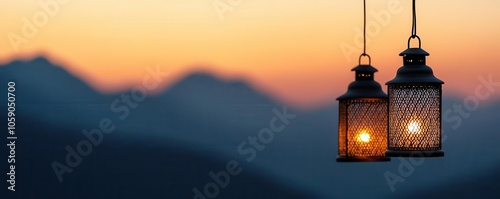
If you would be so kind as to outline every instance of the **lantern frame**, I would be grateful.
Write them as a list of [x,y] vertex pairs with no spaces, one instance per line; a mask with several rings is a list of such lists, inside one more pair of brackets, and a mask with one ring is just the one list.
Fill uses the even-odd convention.
[[[442,144],[442,85],[444,82],[434,76],[432,68],[426,65],[426,56],[431,55],[421,48],[421,41],[418,36],[414,35],[408,39],[408,49],[398,54],[403,57],[403,66],[398,69],[396,77],[385,84],[388,86],[388,115],[389,119],[388,128],[388,144],[386,156],[395,157],[401,156],[406,157],[420,156],[421,157],[443,157]],[[418,39],[419,48],[411,48],[410,43],[413,38]]]
[[[338,151],[337,162],[361,162],[390,161],[390,158],[385,156],[384,152],[387,148],[387,121],[388,123],[387,111],[388,95],[383,92],[379,83],[374,80],[374,73],[379,71],[371,65],[371,58],[366,54],[362,54],[359,58],[359,65],[350,71],[355,71],[355,81],[349,84],[347,92],[337,98],[339,102]],[[364,55],[369,58],[369,65],[361,64],[361,60]]]

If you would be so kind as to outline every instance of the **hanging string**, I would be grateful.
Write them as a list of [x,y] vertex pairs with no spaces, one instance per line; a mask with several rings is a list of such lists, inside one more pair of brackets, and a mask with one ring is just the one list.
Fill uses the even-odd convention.
[[368,59],[368,65],[371,65],[371,60],[370,56],[366,53],[366,20],[366,0],[363,0],[363,27],[363,52],[360,56],[359,59],[359,63],[361,66],[361,61],[362,57],[367,57]]
[[363,7],[364,19],[363,38],[363,43],[364,45],[363,52],[362,56],[368,55],[366,53],[366,0],[363,0]]
[[416,0],[413,0],[412,3],[412,13],[413,11],[412,18],[413,18],[412,21],[412,29],[411,38],[413,38],[417,37],[417,27],[416,6]]

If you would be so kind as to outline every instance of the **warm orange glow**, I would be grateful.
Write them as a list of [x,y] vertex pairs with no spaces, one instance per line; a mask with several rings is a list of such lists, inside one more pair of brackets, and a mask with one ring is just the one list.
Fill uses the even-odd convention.
[[420,134],[421,132],[421,126],[420,122],[416,121],[411,121],[408,126],[408,132],[411,134]]
[[370,142],[371,137],[369,133],[365,130],[363,130],[357,137],[357,141],[360,142],[366,143]]

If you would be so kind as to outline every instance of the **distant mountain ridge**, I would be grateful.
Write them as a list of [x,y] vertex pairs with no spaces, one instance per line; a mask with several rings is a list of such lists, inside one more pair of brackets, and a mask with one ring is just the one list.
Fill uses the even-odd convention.
[[[49,101],[56,103],[64,103],[69,101],[80,102],[83,100],[87,100],[97,98],[99,95],[90,87],[86,83],[70,74],[62,67],[53,65],[49,60],[43,57],[38,57],[28,61],[21,61],[17,60],[0,67],[0,73],[4,80],[14,81],[18,86],[17,92],[29,92],[24,90],[25,86],[31,86],[29,93],[26,93],[26,96],[37,95],[45,96]],[[66,92],[63,99],[61,95],[57,95],[62,91]],[[36,99],[20,99],[23,100],[31,100],[32,103],[36,103]]]
[[[121,112],[114,112],[111,107],[114,101],[122,99],[122,94],[131,94],[127,91],[119,94],[101,95],[93,90],[89,86],[60,67],[52,65],[46,58],[37,58],[30,61],[15,61],[0,67],[0,90],[6,91],[7,81],[16,81],[16,109],[19,137],[23,140],[19,145],[18,153],[23,155],[19,160],[19,181],[26,181],[25,185],[19,185],[19,189],[39,189],[44,191],[21,193],[23,199],[38,196],[61,198],[107,198],[121,194],[120,198],[135,198],[145,194],[152,198],[164,197],[183,198],[192,198],[194,194],[191,189],[196,188],[203,190],[204,183],[212,182],[208,175],[209,171],[225,168],[225,161],[219,161],[216,154],[203,152],[207,146],[196,146],[196,142],[218,142],[218,138],[213,136],[212,131],[202,132],[200,130],[216,128],[220,115],[225,115],[227,111],[220,107],[229,105],[239,109],[247,103],[268,103],[267,99],[255,93],[245,84],[237,82],[227,83],[205,74],[195,74],[180,82],[167,91],[153,96],[149,96],[144,102],[137,102],[137,108],[129,107],[130,114],[122,120],[119,119]],[[117,127],[117,131],[103,138],[103,145],[94,149],[96,153],[89,156],[74,172],[65,175],[66,181],[60,184],[50,166],[52,160],[64,162],[65,145],[74,146],[85,137],[81,134],[82,130],[96,128],[102,118],[111,118]],[[280,185],[274,180],[262,178],[247,169],[242,175],[232,179],[231,187],[221,190],[220,198],[309,198],[307,193],[286,189],[287,185]],[[156,178],[167,186],[162,188],[141,175],[141,169],[152,170],[144,176]],[[143,165],[133,159],[150,164],[156,163],[175,170],[161,171],[162,167],[155,165]],[[197,141],[187,142],[194,136],[208,136]],[[116,184],[116,189],[107,190],[104,184]],[[21,173],[39,176],[36,181]],[[122,166],[123,158],[133,158]],[[140,153],[153,155],[153,157],[141,157]],[[119,180],[128,175],[131,181]],[[93,185],[93,181],[101,181],[100,186]],[[223,129],[233,125],[222,123]],[[4,111],[7,105],[2,103],[0,107]],[[0,119],[7,121],[5,115],[1,114]],[[203,114],[216,110],[217,114]],[[103,167],[99,170],[93,171],[93,167]],[[160,156],[174,161],[161,160]],[[191,91],[199,85],[199,91]],[[105,179],[94,179],[101,175]],[[1,154],[7,153],[2,147]],[[201,132],[197,135],[189,132]],[[85,189],[92,192],[86,194]],[[98,175],[88,175],[94,172]],[[2,128],[7,124],[1,123]],[[217,134],[220,129],[213,132]],[[118,146],[120,150],[114,151]],[[198,174],[192,176],[191,172]]]
[[[188,76],[160,94],[149,96],[134,108],[129,107],[129,114],[124,120],[119,119],[123,112],[113,112],[111,104],[129,92],[101,96],[82,81],[43,58],[38,58],[27,62],[15,61],[0,68],[0,92],[6,90],[6,81],[16,80],[19,119],[26,130],[24,137],[27,143],[42,142],[34,145],[35,150],[44,150],[44,143],[50,143],[52,139],[58,139],[58,147],[50,148],[44,156],[44,161],[64,159],[64,144],[75,145],[78,140],[84,139],[81,130],[96,128],[102,118],[110,118],[118,129],[104,140],[101,154],[98,149],[88,158],[113,156],[113,146],[125,144],[126,151],[138,150],[139,146],[154,143],[158,153],[178,154],[170,150],[192,151],[195,156],[199,155],[208,159],[223,163],[233,159],[240,161],[245,171],[262,174],[266,179],[302,193],[313,193],[315,198],[365,198],[369,197],[388,198],[401,198],[420,190],[432,193],[434,187],[448,188],[448,181],[461,181],[453,186],[465,186],[474,180],[474,173],[483,175],[487,173],[500,177],[492,168],[500,165],[500,150],[496,142],[500,137],[495,122],[500,110],[500,103],[494,103],[471,113],[470,118],[464,118],[459,129],[453,129],[451,122],[443,122],[443,129],[448,138],[444,144],[445,158],[425,159],[424,164],[415,168],[415,174],[405,178],[405,183],[397,184],[395,193],[391,192],[383,175],[387,171],[397,173],[400,161],[396,158],[390,163],[358,164],[340,164],[335,162],[337,139],[337,108],[335,104],[316,111],[301,111],[288,107],[287,111],[297,115],[282,133],[276,133],[272,142],[259,152],[253,162],[246,163],[247,156],[238,153],[237,147],[251,136],[256,136],[261,129],[267,127],[274,116],[273,109],[282,111],[284,106],[255,91],[242,82],[225,82],[206,74],[199,73]],[[204,185],[194,178],[208,176],[208,172],[193,168],[193,172],[198,172],[179,189],[188,191],[195,186]],[[444,99],[444,111],[463,101],[455,99]],[[102,159],[91,161],[84,171],[92,167],[103,166]],[[68,190],[77,190],[78,183],[70,181],[63,185]],[[49,164],[32,162],[46,172]],[[49,172],[44,179],[58,182],[54,175]],[[127,166],[123,164],[123,171],[114,174],[125,174]],[[0,121],[6,121],[5,115],[0,113]],[[0,109],[5,111],[6,105],[1,103]],[[127,154],[115,154],[125,158]],[[189,167],[181,172],[190,172]],[[74,174],[79,177],[86,177],[81,174]],[[86,173],[76,168],[76,172]],[[487,193],[499,193],[491,190]],[[279,198],[277,194],[270,198]],[[235,198],[228,196],[221,198]]]

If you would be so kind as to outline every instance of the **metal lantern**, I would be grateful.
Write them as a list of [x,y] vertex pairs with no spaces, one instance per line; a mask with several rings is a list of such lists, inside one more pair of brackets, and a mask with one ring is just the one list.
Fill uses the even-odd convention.
[[387,124],[388,120],[387,111],[387,95],[383,92],[379,83],[374,80],[374,73],[378,71],[371,64],[365,65],[361,65],[361,60],[362,56],[366,56],[370,59],[368,55],[364,54],[360,56],[360,64],[351,70],[355,72],[355,81],[350,84],[346,93],[336,99],[339,100],[339,117],[338,140],[338,154],[337,161],[341,162],[358,161],[388,161],[391,159],[385,156],[385,152],[387,148]]
[[[421,42],[419,37],[415,35],[409,38],[408,43],[408,48],[399,55],[403,57],[404,65],[398,69],[396,77],[387,83],[388,87],[389,104],[388,111],[389,116],[388,135],[388,149],[386,153],[387,156],[403,156],[440,157],[444,155],[441,144],[441,120],[442,98],[442,85],[444,82],[434,76],[432,69],[426,65],[426,58],[429,54],[421,48]],[[410,48],[410,43],[412,38],[418,39],[419,44],[419,48]]]

